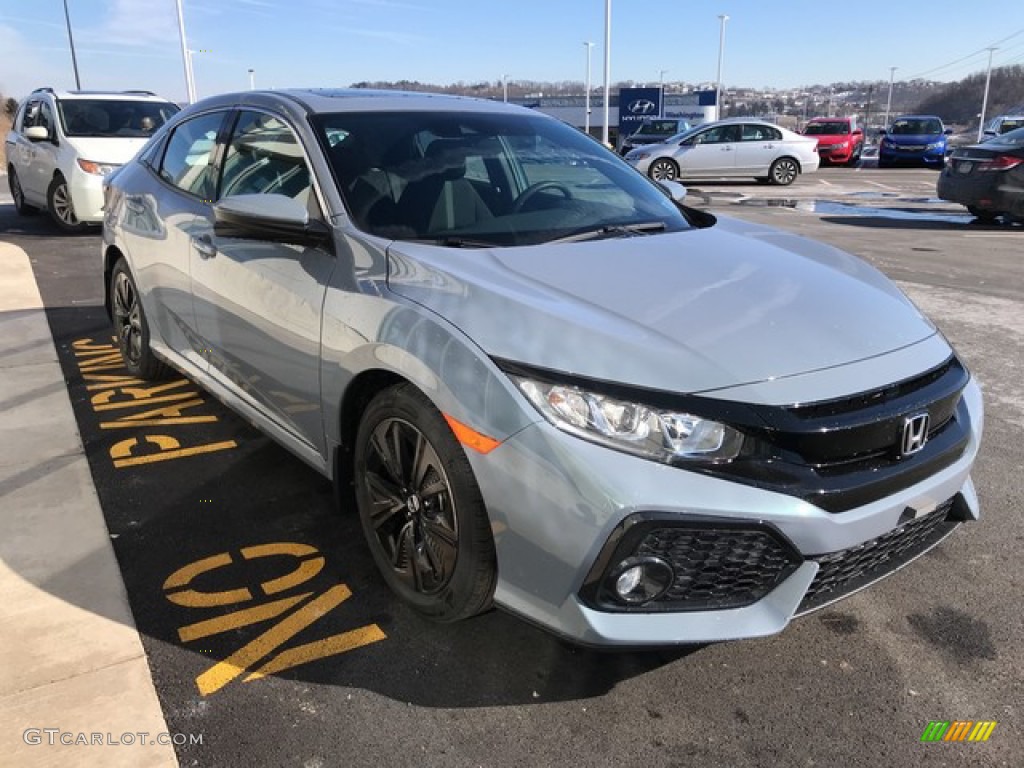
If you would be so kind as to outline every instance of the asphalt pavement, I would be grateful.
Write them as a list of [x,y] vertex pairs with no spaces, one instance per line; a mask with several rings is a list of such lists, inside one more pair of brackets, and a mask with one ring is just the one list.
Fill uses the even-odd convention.
[[[1021,765],[1024,649],[1020,567],[1024,404],[1024,272],[1020,264],[1024,227],[976,225],[961,209],[934,200],[933,170],[824,169],[784,189],[744,183],[694,184],[689,199],[717,214],[749,218],[820,239],[866,258],[895,279],[948,336],[982,382],[986,395],[986,435],[975,474],[984,517],[893,578],[765,639],[642,653],[602,653],[572,647],[498,610],[451,627],[427,623],[394,601],[373,568],[354,513],[336,508],[330,484],[182,378],[155,387],[126,381],[113,348],[98,279],[98,235],[60,236],[44,217],[18,218],[8,200],[0,197],[0,240],[28,253],[52,337],[50,367],[38,382],[26,383],[4,365],[4,401],[16,405],[41,388],[70,406],[79,447],[55,452],[85,458],[84,486],[56,476],[28,486],[37,509],[56,487],[73,497],[95,499],[93,531],[99,526],[121,574],[101,589],[125,592],[131,611],[97,610],[96,595],[33,576],[29,564],[0,538],[1,566],[35,588],[31,600],[60,603],[113,624],[140,643],[166,732],[202,736],[173,747],[181,766],[382,766],[788,766]],[[129,747],[89,747],[73,756],[43,745],[21,749],[16,765],[106,765]],[[986,743],[921,743],[922,732],[932,720],[996,721]],[[31,644],[23,611],[4,606],[0,628],[19,627],[18,643]],[[61,522],[30,531],[46,551],[57,551]],[[17,741],[28,719],[0,717],[3,745]],[[19,328],[4,340],[14,352],[46,334]],[[68,731],[81,727],[57,702],[46,721]],[[3,424],[8,444],[24,433],[8,407]]]

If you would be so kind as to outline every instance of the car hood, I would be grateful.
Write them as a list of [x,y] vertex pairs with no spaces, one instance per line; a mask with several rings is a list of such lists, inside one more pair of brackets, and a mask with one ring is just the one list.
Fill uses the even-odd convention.
[[945,138],[945,134],[902,134],[898,135],[888,134],[884,138],[888,139],[893,143],[900,145],[908,144],[913,145],[925,144],[937,142]]
[[389,249],[389,286],[394,292],[436,312],[461,329],[490,356],[594,378],[679,392],[701,392],[827,369],[891,352],[932,336],[936,330],[891,282],[867,264],[834,248],[787,233],[722,218],[714,228],[677,233],[529,247],[492,249],[452,249],[396,241]]
[[145,137],[136,138],[116,137],[97,138],[93,137],[71,137],[66,139],[76,151],[81,159],[88,160],[99,163],[123,165],[128,162],[149,140]]

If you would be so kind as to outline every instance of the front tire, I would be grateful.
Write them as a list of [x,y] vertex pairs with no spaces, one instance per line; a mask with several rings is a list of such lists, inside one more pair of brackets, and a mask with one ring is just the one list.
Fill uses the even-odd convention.
[[47,195],[47,205],[52,219],[61,230],[67,233],[78,233],[86,229],[86,224],[80,221],[75,213],[69,187],[64,177],[59,174],[54,177],[49,187]]
[[658,158],[652,162],[649,168],[648,174],[650,178],[656,181],[676,181],[679,177],[679,167],[674,161],[668,158]]
[[411,384],[400,384],[379,393],[369,404],[359,424],[354,453],[354,470],[357,504],[363,530],[375,561],[390,589],[418,612],[435,621],[452,622],[478,614],[490,606],[497,574],[493,539],[482,496],[466,456],[441,413]]
[[772,184],[783,186],[787,186],[793,183],[799,174],[800,170],[799,166],[796,161],[791,158],[785,157],[774,161],[770,167],[769,172],[769,178]]
[[16,211],[20,215],[25,216],[34,214],[38,212],[38,208],[27,203],[24,195],[24,191],[16,172],[13,166],[9,166],[8,173],[9,188],[11,193]]
[[968,212],[976,218],[979,223],[988,224],[995,224],[1000,214],[989,210],[985,210],[972,206],[967,206]]
[[169,370],[165,364],[155,357],[150,346],[150,332],[137,290],[136,285],[125,260],[120,258],[112,271],[110,289],[111,314],[113,318],[115,335],[124,365],[132,376],[146,380],[159,380],[167,377]]

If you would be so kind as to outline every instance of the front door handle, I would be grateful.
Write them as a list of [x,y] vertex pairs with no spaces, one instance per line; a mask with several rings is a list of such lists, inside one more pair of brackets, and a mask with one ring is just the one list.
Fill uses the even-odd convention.
[[192,244],[202,259],[209,259],[215,257],[217,253],[217,249],[209,235],[205,235],[192,238]]

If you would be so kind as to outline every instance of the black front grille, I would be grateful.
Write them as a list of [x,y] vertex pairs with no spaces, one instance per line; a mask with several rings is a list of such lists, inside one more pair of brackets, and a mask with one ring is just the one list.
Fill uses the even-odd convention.
[[842,551],[809,558],[819,563],[819,569],[797,611],[797,615],[807,613],[842,598],[886,576],[936,545],[952,532],[963,520],[956,514],[952,514],[955,500],[950,500],[925,516],[911,520],[879,537]]
[[638,557],[649,555],[660,557],[671,565],[675,575],[673,585],[653,604],[665,610],[707,610],[739,607],[756,602],[796,569],[800,561],[773,536],[758,530],[693,529],[673,527],[652,529],[641,541],[635,552]]

